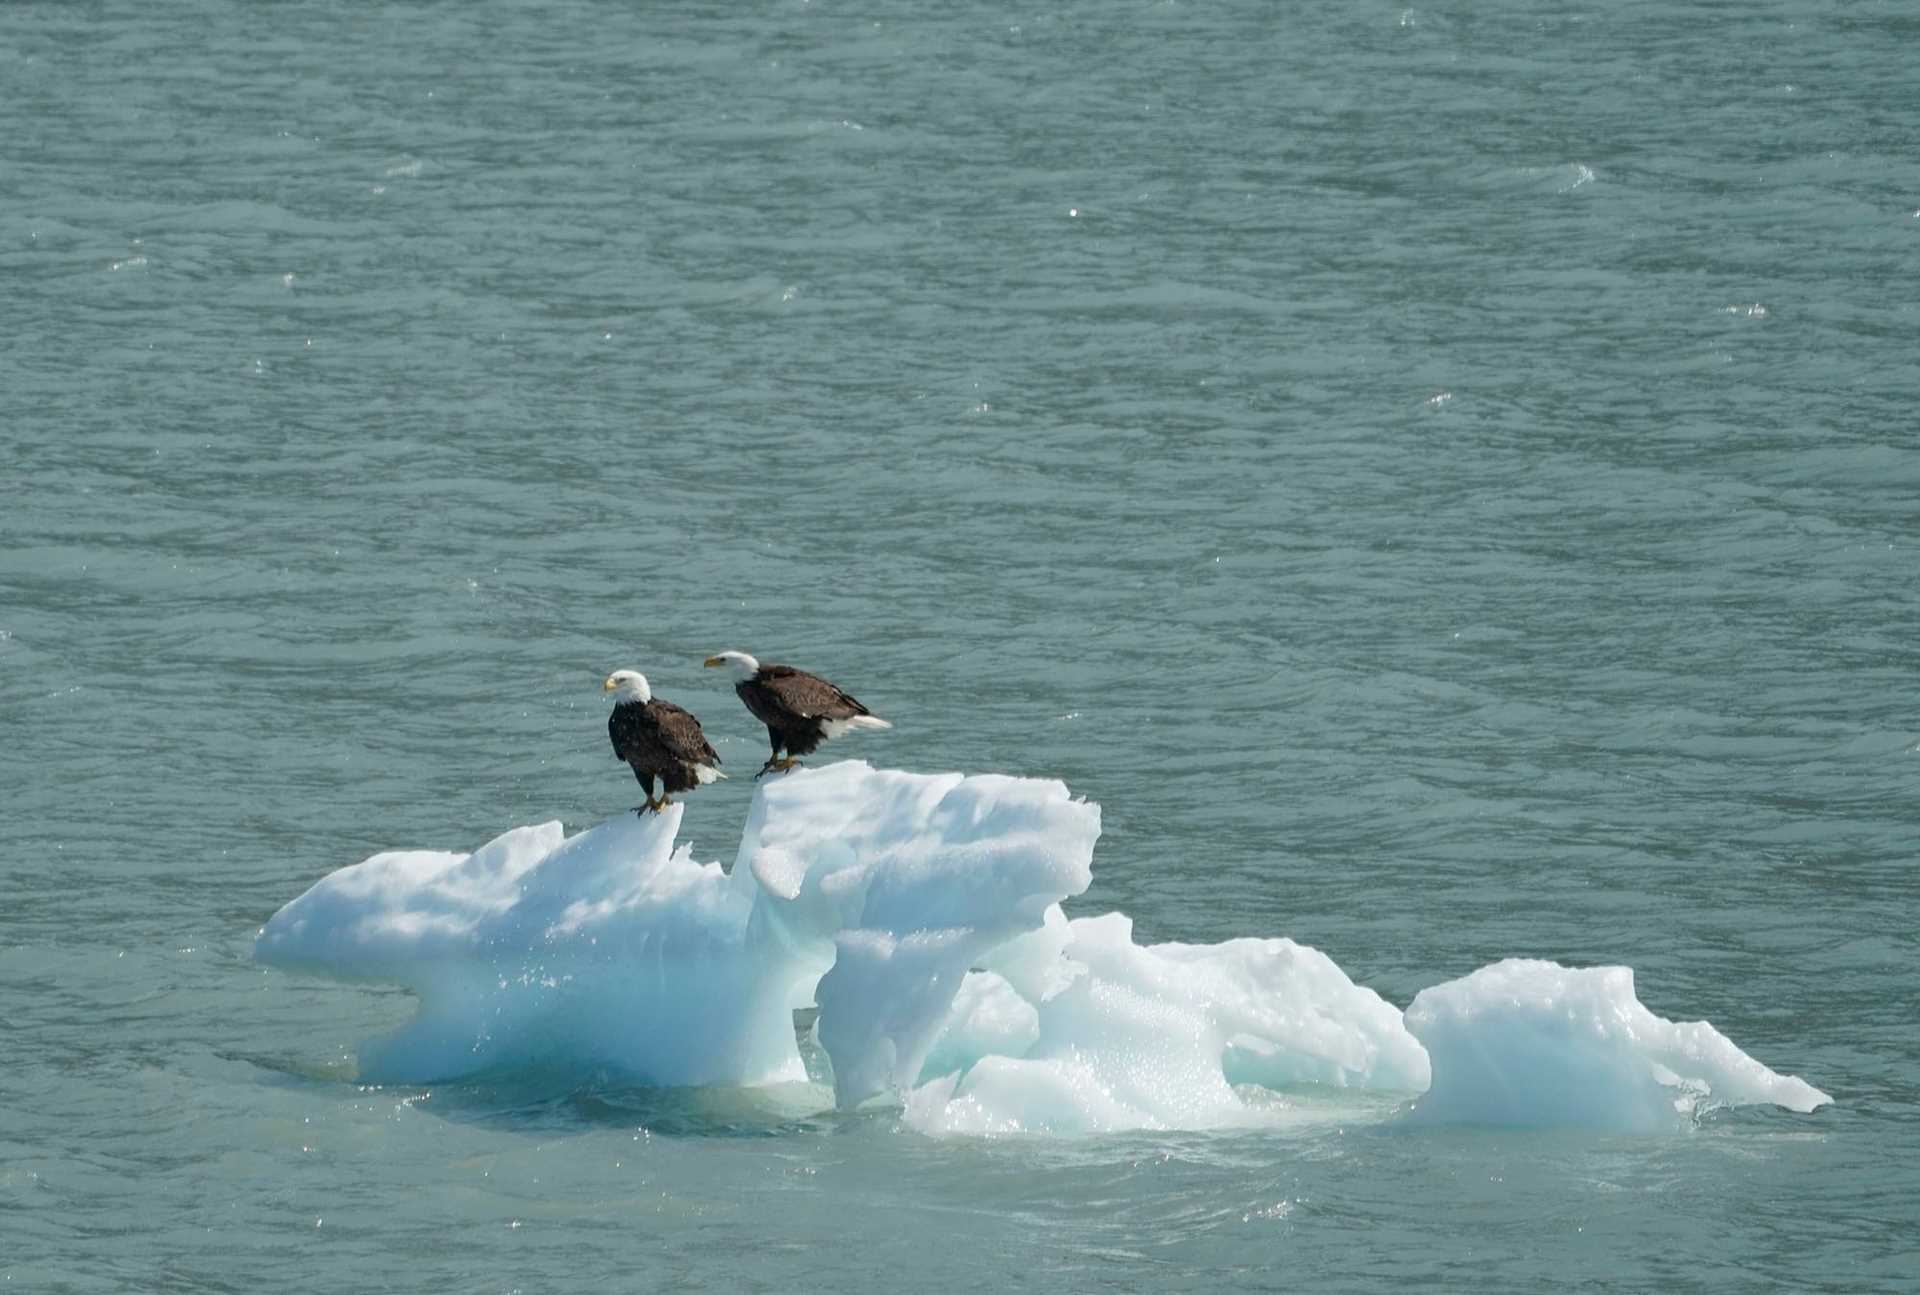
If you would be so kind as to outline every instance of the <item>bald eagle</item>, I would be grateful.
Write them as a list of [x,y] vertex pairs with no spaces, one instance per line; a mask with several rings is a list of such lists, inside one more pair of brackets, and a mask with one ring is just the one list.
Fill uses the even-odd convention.
[[[721,761],[703,733],[697,717],[677,705],[653,697],[646,677],[637,671],[621,670],[606,677],[601,690],[613,695],[614,705],[607,724],[615,755],[630,766],[646,794],[646,806],[634,808],[636,813],[661,810],[670,803],[670,793],[686,791],[726,776],[717,769]],[[653,789],[656,776],[662,781],[663,791],[656,802]]]
[[889,729],[892,724],[870,713],[867,707],[827,680],[789,665],[762,664],[750,654],[726,650],[705,660],[706,667],[729,667],[736,678],[735,690],[747,707],[767,728],[773,752],[755,778],[771,770],[785,771],[798,763],[797,757],[812,753],[821,743],[856,729]]

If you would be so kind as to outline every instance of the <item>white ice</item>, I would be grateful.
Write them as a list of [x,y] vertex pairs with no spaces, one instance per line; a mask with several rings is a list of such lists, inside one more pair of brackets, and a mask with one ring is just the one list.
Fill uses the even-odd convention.
[[1058,917],[1040,932],[998,950],[966,984],[920,1086],[906,1101],[909,1121],[928,1131],[981,1133],[1026,1131],[1085,1132],[1140,1128],[1204,1128],[1243,1122],[1272,1108],[1249,1108],[1234,1085],[1250,1085],[1280,1091],[1312,1084],[1416,1092],[1429,1083],[1428,1059],[1390,1004],[1352,981],[1324,954],[1284,939],[1237,939],[1214,945],[1137,945],[1129,918],[1117,913],[1069,922]]
[[786,775],[758,788],[734,868],[698,864],[675,842],[684,806],[642,819],[626,813],[568,839],[557,822],[513,829],[469,855],[431,851],[385,853],[331,874],[281,910],[259,933],[255,957],[272,966],[412,989],[420,1011],[400,1032],[362,1048],[361,1077],[372,1082],[440,1080],[505,1066],[603,1068],[655,1085],[764,1084],[805,1079],[791,1013],[817,1004],[815,1036],[831,1064],[835,1103],[897,1102],[910,1125],[931,1133],[1083,1132],[1220,1126],[1273,1119],[1294,1092],[1337,1087],[1419,1099],[1409,1120],[1657,1129],[1716,1105],[1771,1102],[1804,1112],[1829,1099],[1796,1079],[1774,1075],[1704,1023],[1674,1026],[1635,1001],[1627,968],[1580,971],[1512,960],[1421,993],[1406,1016],[1317,951],[1280,938],[1139,946],[1124,914],[1067,920],[1059,904],[1087,890],[1100,812],[1053,780],[889,772],[851,761]]
[[1624,966],[1571,969],[1549,962],[1511,958],[1417,994],[1405,1018],[1434,1061],[1434,1079],[1410,1117],[1418,1123],[1589,1127],[1625,1131],[1653,1131],[1678,1127],[1714,1107],[1770,1103],[1805,1114],[1833,1099],[1796,1077],[1778,1075],[1743,1052],[1706,1021],[1676,1023],[1656,1016],[1636,999],[1632,969]]

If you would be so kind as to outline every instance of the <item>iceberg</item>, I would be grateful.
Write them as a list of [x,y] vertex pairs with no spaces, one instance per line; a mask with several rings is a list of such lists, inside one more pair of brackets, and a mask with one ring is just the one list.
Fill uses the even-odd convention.
[[1805,1114],[1831,1102],[1831,1097],[1796,1077],[1779,1075],[1746,1054],[1706,1021],[1678,1023],[1659,1018],[1636,999],[1632,969],[1623,966],[1571,969],[1544,960],[1506,959],[1460,979],[1420,991],[1406,1013],[1407,1025],[1433,1058],[1433,1083],[1408,1117],[1414,1123],[1576,1127],[1644,1133],[1680,1127],[1715,1107],[1769,1103]]
[[818,1002],[817,1035],[832,1063],[837,1101],[845,1107],[912,1082],[973,960],[1043,922],[1060,900],[1087,888],[1100,813],[1057,782],[996,776],[918,775],[847,763],[791,773],[758,790],[733,871],[696,863],[676,839],[685,805],[645,817],[623,814],[569,838],[557,822],[513,829],[468,855],[431,851],[386,852],[331,874],[279,911],[256,937],[257,961],[345,980],[399,984],[419,997],[418,1015],[396,1034],[361,1048],[360,1075],[369,1082],[431,1081],[511,1066],[606,1068],[658,1086],[753,1085],[806,1079],[791,1013]]
[[1279,938],[1139,945],[1123,913],[1068,919],[1061,905],[1089,888],[1101,813],[1057,781],[991,775],[915,774],[849,761],[782,776],[758,788],[732,869],[696,861],[677,839],[685,806],[640,818],[626,813],[569,837],[558,822],[514,828],[468,854],[423,849],[382,853],[324,877],[260,928],[254,954],[265,965],[355,982],[403,985],[419,1000],[413,1020],[359,1050],[364,1082],[437,1082],[499,1069],[574,1070],[661,1086],[766,1085],[807,1081],[794,1012],[817,1007],[811,1035],[826,1059],[838,1108],[884,1100],[927,1134],[1071,1133],[1220,1127],[1287,1118],[1291,1093],[1360,1091],[1411,1124],[1468,1122],[1663,1129],[1717,1105],[1769,1102],[1806,1112],[1830,1099],[1797,1079],[1775,1075],[1704,1023],[1661,1022],[1635,1000],[1628,968],[1581,970],[1512,960],[1422,992],[1405,1015],[1316,950]]

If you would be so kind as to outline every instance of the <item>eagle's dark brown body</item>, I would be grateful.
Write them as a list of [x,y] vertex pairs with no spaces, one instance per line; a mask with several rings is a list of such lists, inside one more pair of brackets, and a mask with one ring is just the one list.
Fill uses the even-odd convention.
[[865,705],[825,679],[788,665],[764,664],[751,676],[737,683],[734,688],[748,709],[767,727],[772,750],[771,763],[780,758],[783,749],[790,758],[811,754],[823,741],[850,727],[889,727],[874,717]]
[[[654,779],[662,781],[664,795],[686,791],[712,778],[721,761],[704,734],[695,715],[676,705],[655,698],[646,702],[624,701],[614,705],[607,727],[616,756],[630,765],[652,804]],[[702,765],[709,770],[708,776],[701,777]]]

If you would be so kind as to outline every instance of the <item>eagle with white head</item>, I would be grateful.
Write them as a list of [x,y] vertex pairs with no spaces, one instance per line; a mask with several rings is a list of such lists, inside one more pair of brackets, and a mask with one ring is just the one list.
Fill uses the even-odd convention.
[[857,730],[891,729],[891,723],[872,714],[864,704],[824,678],[786,664],[764,664],[745,652],[727,650],[705,659],[706,667],[730,669],[735,678],[735,690],[751,713],[767,727],[772,753],[755,778],[771,770],[786,771],[824,742]]
[[[614,705],[607,724],[615,755],[631,767],[646,796],[645,807],[635,807],[635,813],[658,812],[671,803],[669,796],[726,777],[718,768],[721,762],[692,712],[653,696],[645,675],[633,670],[619,670],[605,678],[601,691],[611,694]],[[653,793],[657,777],[663,789],[657,801]]]

